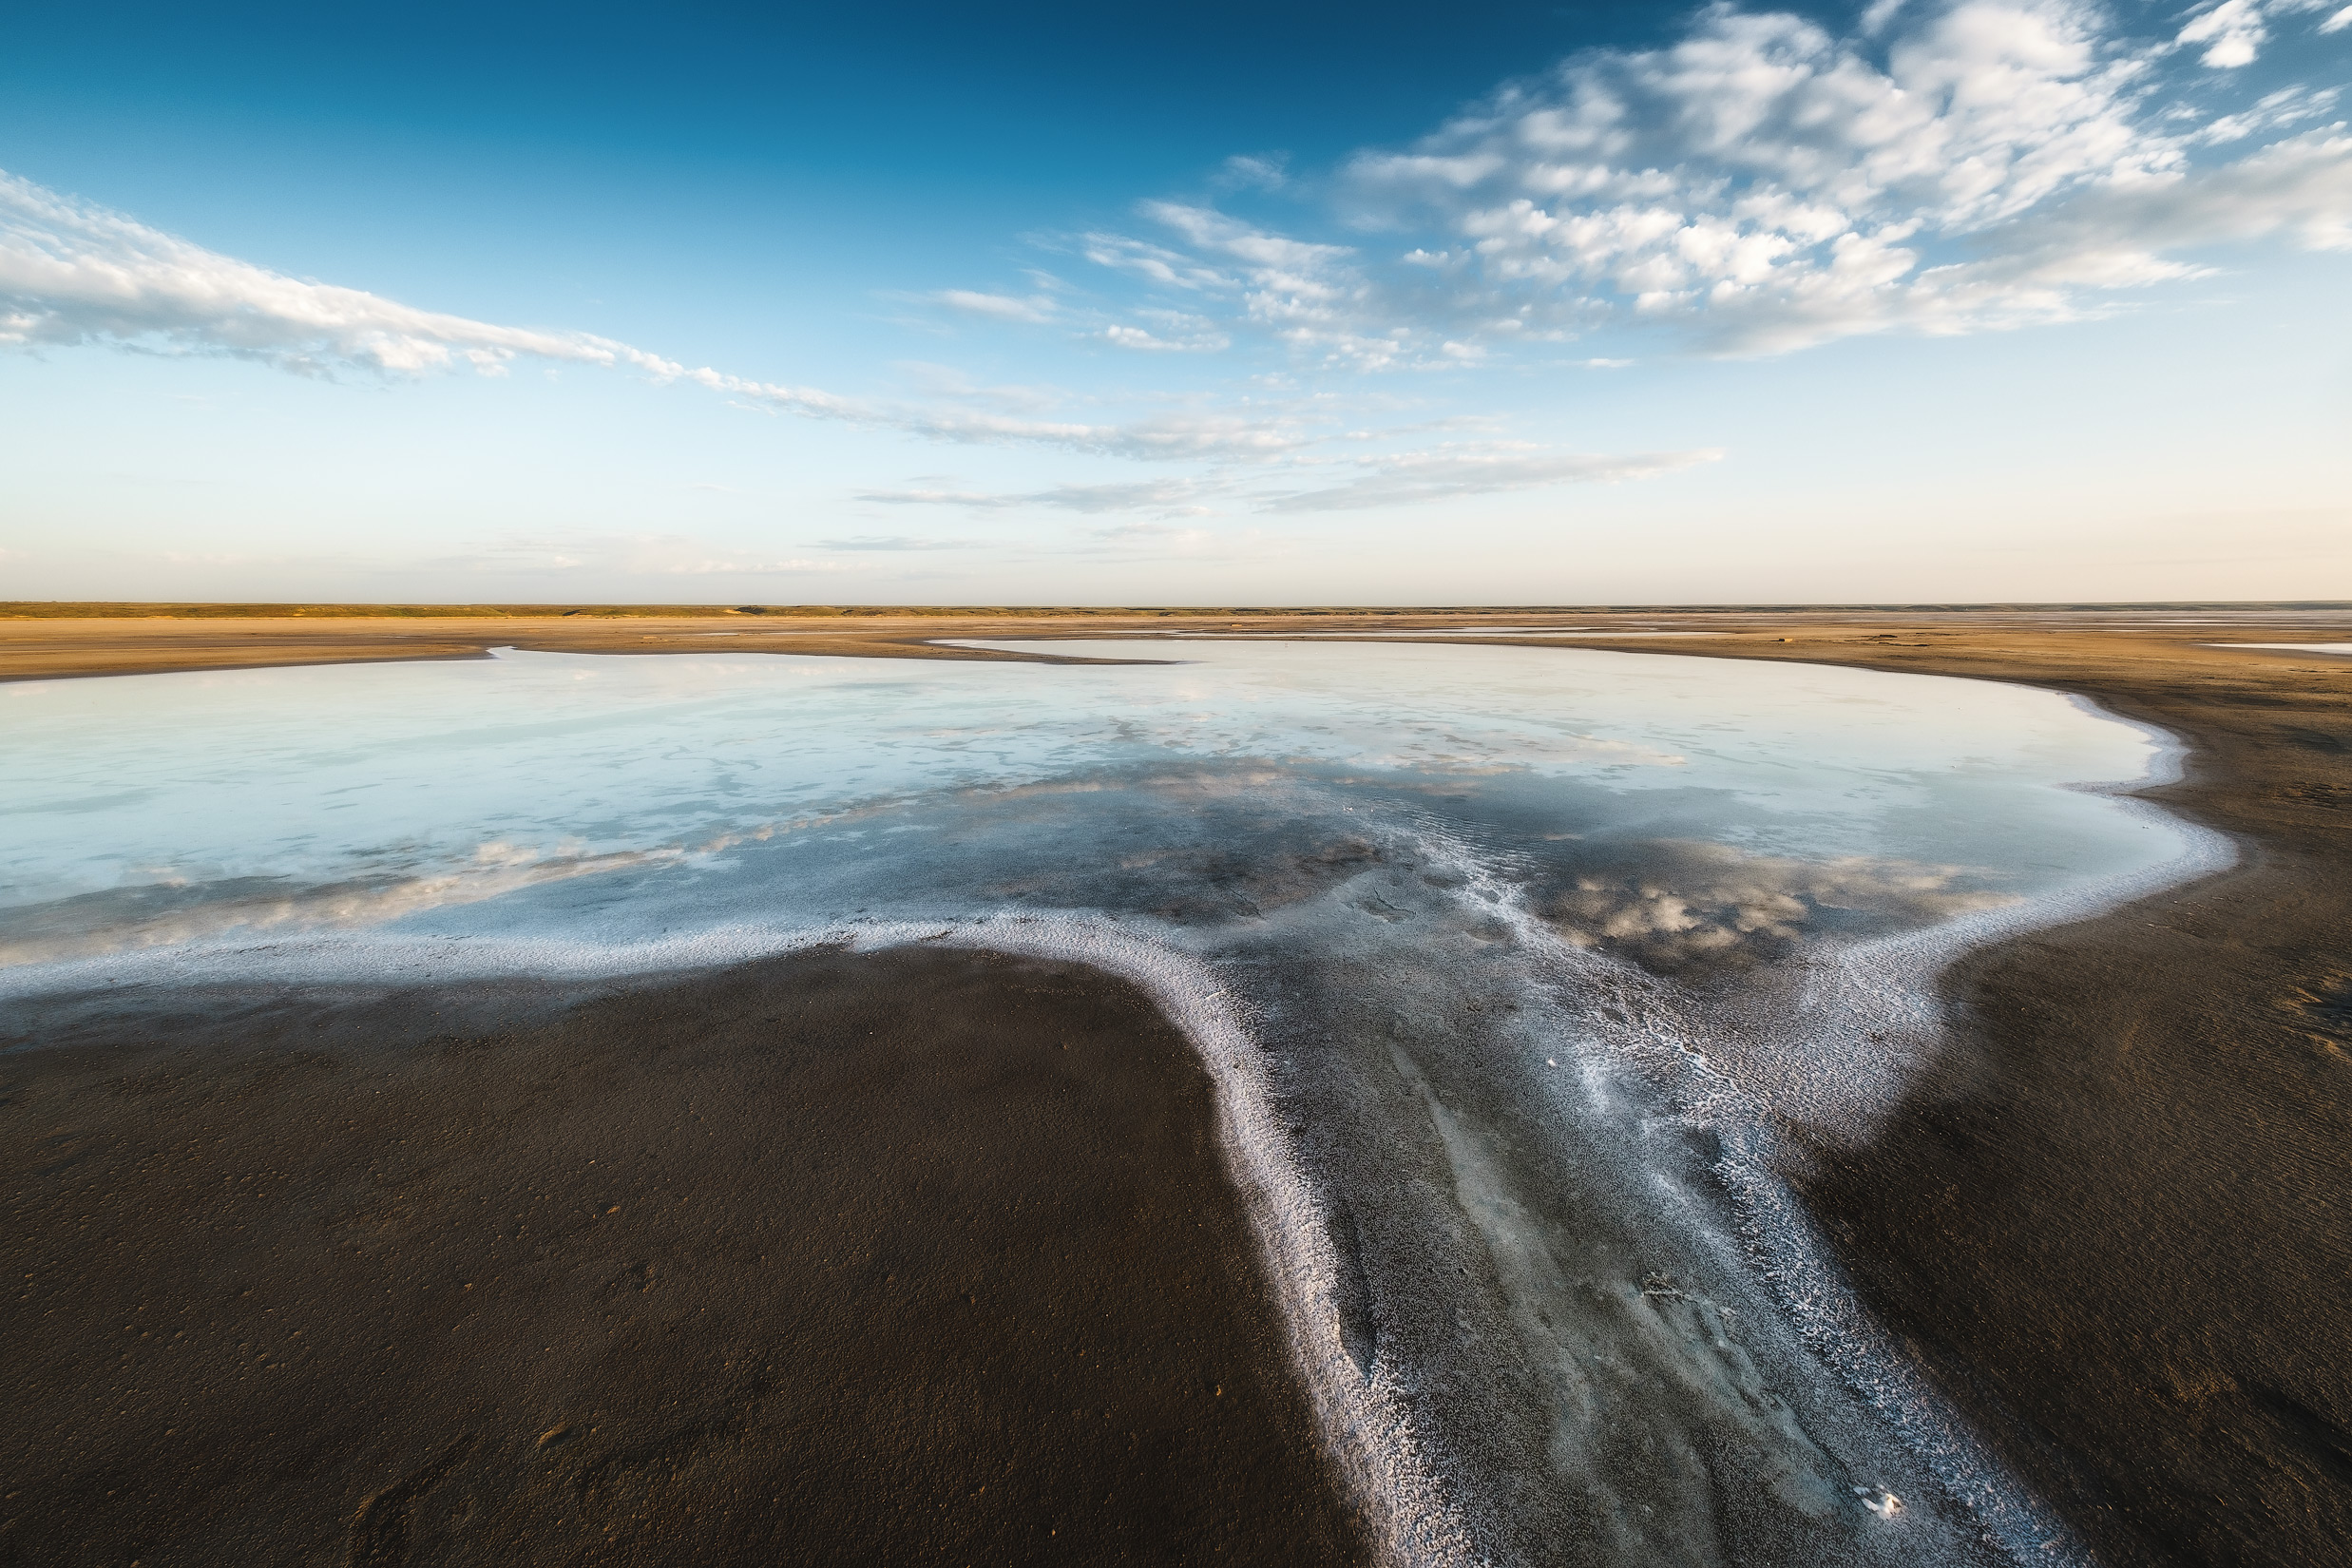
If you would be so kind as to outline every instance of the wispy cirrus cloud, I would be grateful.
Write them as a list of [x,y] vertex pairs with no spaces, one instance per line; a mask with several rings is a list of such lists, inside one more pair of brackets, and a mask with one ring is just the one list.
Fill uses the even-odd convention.
[[1645,479],[1722,460],[1726,453],[1712,449],[1616,455],[1556,451],[1526,443],[1495,442],[1444,447],[1361,460],[1355,476],[1336,485],[1265,494],[1258,509],[1278,513],[1352,510],[1377,507],[1432,503],[1503,492],[1570,485],[1611,484]]
[[1089,514],[1180,508],[1219,485],[1217,481],[1196,478],[1174,478],[1090,485],[1061,485],[1040,490],[1013,492],[985,492],[938,488],[859,491],[855,500],[896,506],[947,506],[987,510],[1042,508]]
[[[985,492],[945,488],[864,491],[856,499],[902,506],[932,506],[982,510],[1061,509],[1094,515],[1136,512],[1165,519],[1226,510],[1301,514],[1430,503],[1558,486],[1621,483],[1647,479],[1719,461],[1727,454],[1715,449],[1614,454],[1564,451],[1525,441],[1458,442],[1424,449],[1328,458],[1271,470],[1226,470],[1186,479],[1081,487],[1060,487],[1041,491]],[[1122,536],[1148,533],[1155,526],[1138,522],[1110,530]],[[1284,485],[1293,477],[1310,477],[1315,484]]]
[[[298,373],[412,376],[455,371],[497,375],[521,359],[617,368],[659,383],[691,383],[746,408],[960,444],[1025,445],[1093,456],[1210,466],[1207,472],[1133,482],[1061,485],[1021,491],[870,490],[857,498],[872,503],[1182,518],[1231,507],[1302,513],[1662,472],[1670,466],[1652,456],[1612,460],[1528,448],[1505,453],[1462,449],[1327,460],[1313,471],[1350,476],[1314,488],[1266,489],[1249,471],[1290,463],[1338,434],[1329,411],[1256,398],[1202,404],[1117,420],[1051,418],[1052,389],[981,386],[942,366],[905,367],[929,395],[921,399],[860,397],[693,366],[595,335],[504,325],[420,310],[361,291],[289,277],[13,178],[0,175],[0,343],[28,348],[94,343],[151,353],[233,355]],[[1201,209],[1164,204],[1158,216],[1228,267],[1216,286],[1237,291],[1244,308],[1288,335],[1324,334],[1365,367],[1394,355],[1395,338],[1351,346],[1329,334],[1365,292],[1348,247],[1289,240]],[[641,543],[612,556],[641,574],[756,576],[842,570],[839,561],[734,556]],[[1150,326],[1113,330],[1107,339],[1128,348],[1214,349],[1225,341],[1209,316],[1157,308],[1137,315]],[[965,293],[951,303],[1007,320],[1049,314],[1050,295],[1026,299]],[[829,551],[881,552],[963,547],[952,542],[878,535],[826,541]]]
[[506,326],[412,308],[360,290],[298,279],[226,256],[0,171],[0,344],[31,347],[100,343],[246,357],[287,371],[317,374],[351,369],[404,374],[460,368],[496,374],[521,357],[664,372],[676,369],[629,346],[588,335]]
[[1034,295],[1024,297],[969,290],[950,289],[939,291],[928,297],[953,311],[995,320],[1041,324],[1056,321],[1061,314],[1057,301],[1048,295]]
[[422,310],[364,291],[299,279],[207,249],[124,216],[0,172],[0,345],[28,349],[95,344],[152,353],[233,355],[297,373],[411,376],[453,371],[500,375],[521,358],[621,369],[661,382],[690,383],[749,406],[802,418],[890,430],[947,443],[1036,446],[1092,455],[1136,458],[1252,460],[1293,450],[1310,438],[1301,426],[1275,413],[1166,412],[1130,421],[1056,419],[955,399],[926,402],[853,396],[687,365],[628,344],[587,334],[510,326]]
[[1114,347],[1146,353],[1217,353],[1232,346],[1232,337],[1208,317],[1195,314],[1161,310],[1137,311],[1137,321],[1114,323],[1100,330],[1101,339]]
[[990,547],[987,541],[926,538],[897,535],[863,535],[846,538],[824,539],[817,542],[819,547],[833,551],[895,553],[950,551]]

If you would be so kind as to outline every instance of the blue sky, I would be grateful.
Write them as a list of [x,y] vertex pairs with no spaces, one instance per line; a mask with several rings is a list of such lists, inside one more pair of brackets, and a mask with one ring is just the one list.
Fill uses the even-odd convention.
[[1472,602],[2352,597],[2352,7],[2288,0],[2166,7],[1884,0],[1867,9],[1206,5],[1167,16],[1073,7],[448,8],[322,17],[310,8],[61,8],[21,22],[0,65],[1,597],[1099,602]]

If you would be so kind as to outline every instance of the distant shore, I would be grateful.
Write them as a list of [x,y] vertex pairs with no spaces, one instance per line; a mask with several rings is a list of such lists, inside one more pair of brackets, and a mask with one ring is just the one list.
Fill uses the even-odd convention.
[[[357,662],[480,659],[498,647],[565,653],[738,655],[747,653],[1038,662],[1050,655],[943,645],[965,640],[1051,641],[1153,633],[1259,636],[1444,633],[1447,641],[1475,641],[1479,625],[1554,628],[1566,643],[1643,651],[1784,658],[2011,679],[2000,672],[2015,660],[2069,660],[2086,650],[2048,642],[2052,634],[2127,632],[2135,647],[2184,650],[2218,638],[2297,641],[2352,635],[2352,603],[2244,605],[1464,607],[1080,607],[143,604],[0,602],[0,681]],[[1709,633],[1673,639],[1673,647],[1642,649],[1643,636],[1659,632]],[[1513,635],[1514,646],[1551,640]]]

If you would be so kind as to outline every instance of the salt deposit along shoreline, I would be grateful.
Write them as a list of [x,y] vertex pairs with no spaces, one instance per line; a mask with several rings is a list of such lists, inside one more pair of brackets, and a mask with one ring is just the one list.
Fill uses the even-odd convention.
[[[2109,712],[2179,737],[2181,775],[2137,791],[2146,801],[2235,844],[2236,864],[2108,911],[1975,947],[1946,969],[1939,988],[1949,1043],[1864,1146],[1808,1149],[1795,1184],[1863,1299],[2018,1472],[2109,1562],[2315,1562],[2352,1550],[2352,1373],[2340,1350],[2352,1337],[2352,1308],[2336,1286],[2352,1267],[2345,1215],[2311,1196],[2352,1186],[2352,685],[2342,660],[2197,645],[2185,634],[1974,624],[1960,617],[1904,626],[1898,641],[1676,651],[1700,658],[1798,659],[2030,683],[2093,699]],[[2342,630],[2248,607],[2245,619],[2283,641]]]
[[[485,956],[477,938],[462,944],[452,944],[441,947],[441,959],[446,960],[455,957],[464,949],[471,949],[472,958],[477,961]],[[151,955],[151,960],[142,960],[134,967],[145,967],[150,961],[162,965],[165,968],[155,970],[159,975],[177,961],[161,954]],[[281,946],[276,949],[277,960],[290,960],[296,956],[296,950],[292,947]],[[2067,918],[2079,920],[2087,911],[2076,909],[2069,914]],[[2013,942],[2017,939],[2015,932],[2004,934],[2004,941]],[[421,950],[415,950],[411,955],[422,960],[424,955]],[[325,949],[315,949],[316,955],[323,957]],[[2145,896],[2150,889],[2142,889],[2139,896]],[[441,965],[436,960],[432,966],[439,970]],[[183,953],[178,956],[182,960],[189,955]],[[387,951],[379,956],[390,956]],[[340,946],[329,943],[328,947]],[[350,956],[347,948],[345,956]]]

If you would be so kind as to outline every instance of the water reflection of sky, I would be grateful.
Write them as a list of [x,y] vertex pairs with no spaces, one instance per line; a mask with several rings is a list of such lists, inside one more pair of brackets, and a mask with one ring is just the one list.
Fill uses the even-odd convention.
[[[1304,774],[1503,780],[1531,833],[1647,830],[1781,855],[1896,857],[1992,872],[2022,893],[2160,859],[2174,849],[2148,820],[2058,783],[2132,778],[2146,769],[2151,742],[2054,694],[1997,684],[1814,667],[1545,649],[1238,642],[1187,644],[1171,665],[1049,666],[823,659],[507,654],[488,661],[359,665],[18,683],[0,693],[11,757],[0,789],[0,897],[14,908],[111,889],[264,877],[294,884],[368,877],[497,877],[534,861],[682,850],[854,809],[1178,760],[1218,767],[1272,765]],[[1135,642],[1055,642],[1057,653],[1134,657]],[[1546,783],[1557,782],[1560,818],[1541,823]]]
[[[511,654],[496,659],[1,685],[0,985],[21,995],[126,981],[267,975],[281,958],[333,976],[627,971],[655,950],[700,949],[702,964],[850,930],[926,940],[955,925],[1068,957],[1109,952],[1168,981],[1180,1018],[1247,1018],[1215,1039],[1281,1113],[1242,1140],[1299,1207],[1286,1267],[1301,1271],[1294,1346],[1368,1416],[1345,1432],[1428,1431],[1457,1497],[1552,1527],[1616,1520],[1596,1561],[1771,1560],[1738,1545],[1761,1493],[1798,1501],[1805,1558],[1903,1568],[1983,1561],[1978,1534],[2039,1544],[2050,1535],[1822,1272],[1773,1171],[1778,1128],[1841,1135],[1864,1126],[1935,1042],[1910,1009],[1926,969],[1884,948],[1940,947],[1966,917],[2179,861],[2190,841],[2165,818],[2074,785],[2145,774],[2152,739],[2048,691],[1817,666],[1513,646],[1102,641],[1043,644],[1052,652],[1176,662],[1061,665],[780,657]],[[1868,1499],[1941,1496],[1893,1523]],[[1736,973],[1750,983],[1714,990],[1681,979]]]

